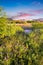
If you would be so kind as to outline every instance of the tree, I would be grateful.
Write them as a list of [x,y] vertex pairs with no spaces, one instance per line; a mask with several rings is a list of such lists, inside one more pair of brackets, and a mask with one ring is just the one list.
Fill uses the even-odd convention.
[[[0,17],[1,15],[0,20],[0,37],[8,36],[13,35],[18,31],[22,31],[24,30],[20,27],[15,25],[15,24],[12,19],[12,23],[10,23],[11,21],[10,20],[6,18],[6,15],[3,9],[4,8],[0,8],[0,15],[1,13]],[[8,22],[9,22],[9,23],[8,24]]]

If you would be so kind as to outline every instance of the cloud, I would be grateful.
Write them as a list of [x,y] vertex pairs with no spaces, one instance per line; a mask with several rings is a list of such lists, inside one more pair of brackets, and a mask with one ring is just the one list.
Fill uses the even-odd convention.
[[43,13],[43,9],[39,9],[39,10],[30,11],[36,14],[38,14]]
[[19,12],[19,16],[23,17],[22,16],[24,17],[29,16],[33,16],[33,14],[25,13]]
[[38,5],[42,4],[41,3],[37,1],[35,1],[31,4]]
[[21,12],[20,12],[16,15],[11,17],[14,18],[18,18],[23,17],[34,16],[34,14],[25,13]]
[[38,14],[43,12],[43,9],[38,10],[34,11],[35,13],[39,13]]

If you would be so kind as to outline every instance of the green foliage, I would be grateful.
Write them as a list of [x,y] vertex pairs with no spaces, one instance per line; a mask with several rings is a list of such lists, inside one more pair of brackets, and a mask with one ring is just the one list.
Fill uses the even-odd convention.
[[1,17],[0,20],[0,37],[8,36],[13,35],[18,31],[23,31],[23,30],[20,26],[16,26],[15,23],[9,23],[7,22],[11,22],[6,18]]
[[4,38],[0,39],[3,43],[2,44],[0,47],[0,57],[1,65],[3,64],[4,65],[42,65],[43,63],[43,35],[42,37],[43,33],[43,29],[39,29],[38,31],[38,29],[34,29],[33,31],[28,34],[27,34],[23,32],[18,32],[14,34],[16,35],[10,36],[5,36]]
[[16,24],[8,24],[6,28],[6,35],[9,36],[13,35],[18,31],[23,31],[23,29],[19,26],[14,25]]
[[43,28],[43,23],[39,21],[40,22],[36,22],[32,23],[33,28]]
[[6,22],[4,18],[0,18],[0,37],[3,37],[5,35],[6,27]]

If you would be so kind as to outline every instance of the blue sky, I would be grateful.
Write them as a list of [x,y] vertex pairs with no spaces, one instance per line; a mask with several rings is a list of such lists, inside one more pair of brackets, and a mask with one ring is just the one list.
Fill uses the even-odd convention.
[[8,16],[12,17],[13,18],[18,19],[22,18],[25,19],[30,19],[39,18],[43,18],[43,0],[0,0],[0,6],[2,6],[5,10]]

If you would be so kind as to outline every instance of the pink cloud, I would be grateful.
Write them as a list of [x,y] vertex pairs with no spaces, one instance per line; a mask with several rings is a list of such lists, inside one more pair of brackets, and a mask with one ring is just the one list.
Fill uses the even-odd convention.
[[12,18],[16,18],[25,17],[30,16],[34,16],[34,14],[25,13],[19,12],[18,14],[12,17]]
[[32,11],[33,10],[29,11],[35,14],[38,14],[43,13],[43,9],[38,9],[40,10],[34,10]]
[[43,9],[38,10],[34,11],[35,13],[39,13],[38,14],[43,12]]
[[23,17],[22,16],[24,17],[29,16],[33,16],[33,14],[25,13],[20,12],[19,15],[19,16]]

